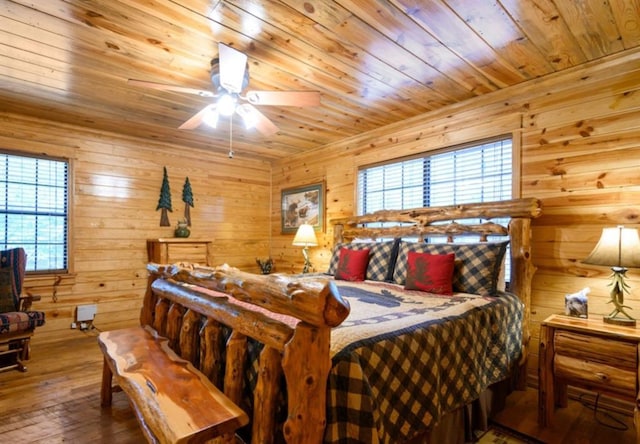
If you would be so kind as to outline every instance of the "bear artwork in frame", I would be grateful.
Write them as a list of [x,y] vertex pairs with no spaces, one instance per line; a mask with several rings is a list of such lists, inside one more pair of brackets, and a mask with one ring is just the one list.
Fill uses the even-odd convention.
[[295,233],[300,225],[305,224],[312,225],[315,231],[324,231],[324,182],[310,185],[282,190],[281,197],[281,233]]

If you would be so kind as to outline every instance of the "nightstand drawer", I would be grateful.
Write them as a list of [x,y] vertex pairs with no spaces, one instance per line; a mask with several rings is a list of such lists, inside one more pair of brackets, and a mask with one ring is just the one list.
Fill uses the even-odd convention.
[[555,376],[558,380],[571,381],[572,383],[581,385],[586,388],[611,394],[616,394],[635,402],[636,395],[636,384],[637,370],[623,369],[609,365],[562,355],[555,355],[554,359],[553,368]]
[[[636,376],[638,369],[638,363],[637,359],[638,347],[638,342],[628,342],[618,339],[601,336],[590,335],[561,330],[557,330],[554,339],[554,345],[556,357],[559,355],[573,358],[593,364],[598,363],[613,367],[620,370],[628,370]],[[635,385],[631,388],[635,389]]]

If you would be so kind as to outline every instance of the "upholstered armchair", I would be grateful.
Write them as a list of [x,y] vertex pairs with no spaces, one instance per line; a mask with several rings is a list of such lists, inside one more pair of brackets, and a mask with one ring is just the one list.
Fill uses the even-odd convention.
[[43,325],[45,321],[45,312],[31,311],[32,302],[40,298],[23,294],[22,289],[26,266],[26,253],[22,247],[8,250],[0,251],[0,371],[15,369],[26,372],[26,368],[23,362],[29,359],[30,349],[30,339],[36,328]]

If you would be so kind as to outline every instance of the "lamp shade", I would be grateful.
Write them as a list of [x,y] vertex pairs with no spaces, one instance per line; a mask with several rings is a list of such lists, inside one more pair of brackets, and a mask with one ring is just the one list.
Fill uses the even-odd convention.
[[640,267],[640,242],[638,230],[634,228],[625,228],[619,225],[618,227],[604,228],[600,239],[595,247],[588,257],[581,262],[588,264],[636,268]]
[[313,226],[307,224],[303,224],[299,226],[297,231],[292,244],[295,246],[318,246],[317,240]]

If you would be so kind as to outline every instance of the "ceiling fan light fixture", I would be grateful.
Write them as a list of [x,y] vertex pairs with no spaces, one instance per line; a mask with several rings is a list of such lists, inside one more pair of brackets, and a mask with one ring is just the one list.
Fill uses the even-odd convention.
[[219,115],[218,111],[214,109],[210,108],[208,110],[203,117],[203,121],[209,126],[213,128],[216,128],[217,126]]
[[218,101],[217,106],[219,113],[224,116],[231,116],[235,112],[236,108],[237,98],[230,94],[223,94]]
[[240,115],[243,120],[246,129],[251,129],[255,127],[258,121],[258,117],[251,107],[248,105],[241,105],[237,107],[236,112]]

